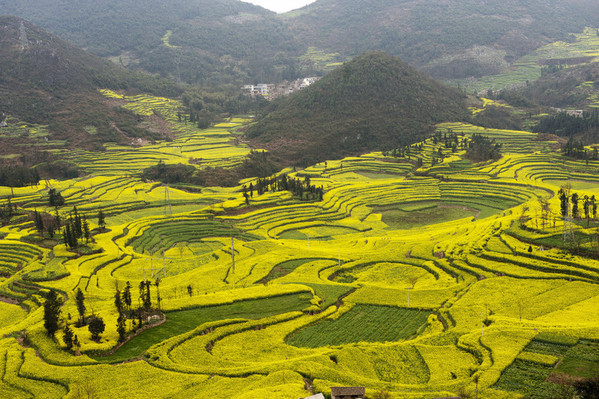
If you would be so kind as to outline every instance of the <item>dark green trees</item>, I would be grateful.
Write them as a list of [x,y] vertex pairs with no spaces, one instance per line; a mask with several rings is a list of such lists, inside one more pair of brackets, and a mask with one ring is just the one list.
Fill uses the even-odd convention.
[[492,160],[496,160],[501,157],[500,148],[501,150],[501,145],[495,142],[495,140],[479,134],[473,134],[472,138],[469,143],[466,153],[466,157],[475,162],[482,162]]
[[59,317],[61,312],[60,308],[61,302],[56,291],[51,289],[47,295],[46,300],[43,305],[44,309],[44,326],[49,336],[54,337],[56,332],[59,328]]
[[125,306],[127,306],[127,310],[131,310],[132,299],[131,298],[131,285],[129,281],[127,281],[125,288],[122,293],[122,301]]
[[100,210],[98,216],[98,226],[102,229],[104,229],[106,226],[105,220],[105,216],[102,210]]
[[90,321],[89,324],[88,329],[90,332],[93,340],[98,342],[100,338],[100,334],[105,331],[105,324],[102,318],[97,316],[93,316]]
[[65,201],[60,192],[57,192],[56,189],[52,188],[53,189],[50,189],[48,193],[49,197],[49,205],[54,207],[58,207],[64,205]]
[[63,340],[68,350],[72,349],[74,342],[73,340],[74,336],[73,332],[67,323],[64,328],[63,336]]
[[83,293],[80,288],[78,288],[75,296],[77,308],[79,315],[79,320],[78,325],[80,326],[84,325],[84,317],[86,308],[84,302],[85,298]]

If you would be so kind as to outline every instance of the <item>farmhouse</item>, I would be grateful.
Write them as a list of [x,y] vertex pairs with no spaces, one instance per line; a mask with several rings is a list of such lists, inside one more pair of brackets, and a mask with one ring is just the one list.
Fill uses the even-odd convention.
[[332,399],[363,399],[365,394],[365,387],[331,387],[331,391]]

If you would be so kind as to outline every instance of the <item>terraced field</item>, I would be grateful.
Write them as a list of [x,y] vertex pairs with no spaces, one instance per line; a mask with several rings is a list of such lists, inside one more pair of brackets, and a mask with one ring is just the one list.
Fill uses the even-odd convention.
[[509,71],[498,74],[475,79],[463,80],[455,83],[472,90],[480,91],[489,89],[498,90],[510,87],[526,85],[527,81],[531,82],[541,77],[542,70],[542,66],[549,63],[568,65],[570,61],[579,58],[583,63],[585,58],[591,60],[599,55],[599,36],[596,29],[590,28],[586,28],[584,32],[579,34],[573,35],[576,39],[571,42],[558,41],[539,48],[534,53],[526,55],[517,60]]
[[[465,392],[483,398],[548,398],[565,388],[555,382],[596,375],[599,332],[599,272],[596,213],[584,213],[584,202],[599,194],[598,162],[568,160],[554,150],[556,142],[541,141],[535,133],[487,129],[456,123],[437,126],[440,134],[456,134],[460,142],[480,132],[502,143],[502,159],[477,165],[465,159],[462,146],[454,150],[430,138],[401,156],[373,153],[315,165],[286,174],[325,188],[323,201],[303,200],[286,191],[252,195],[247,206],[240,187],[203,189],[190,193],[139,179],[139,171],[158,162],[189,163],[190,157],[200,160],[197,166],[232,166],[241,162],[250,149],[236,143],[234,129],[249,121],[242,118],[202,131],[178,121],[178,103],[169,99],[104,93],[140,114],[159,114],[175,135],[173,141],[144,145],[138,148],[109,146],[104,153],[73,152],[69,157],[89,173],[86,177],[13,189],[17,214],[0,231],[0,397],[98,397],[259,398],[263,397],[296,398],[346,385],[366,386],[367,392],[388,391],[392,398],[439,398]],[[52,238],[36,231],[32,212],[39,211],[47,223],[59,217],[63,224],[74,211],[88,220],[92,239],[73,249],[64,244],[61,230]],[[57,290],[62,302],[60,328],[54,340],[45,333],[42,306],[49,289]],[[80,326],[75,297],[79,288],[85,296],[85,320],[93,314],[102,317],[106,327],[99,340],[93,341],[87,326]],[[132,303],[125,307],[127,342],[118,347],[116,288],[122,294],[129,281]],[[580,216],[571,221],[562,216],[558,191],[569,182],[570,194],[578,193]],[[132,310],[144,306],[139,283],[150,281],[150,307],[142,319],[150,328],[131,334],[140,324]],[[66,349],[62,329],[66,324],[78,336],[80,351]],[[48,189],[54,188],[66,198],[64,207],[49,207]],[[0,206],[5,206],[12,195],[10,187],[0,187]],[[99,226],[98,212],[105,214],[105,227]]]

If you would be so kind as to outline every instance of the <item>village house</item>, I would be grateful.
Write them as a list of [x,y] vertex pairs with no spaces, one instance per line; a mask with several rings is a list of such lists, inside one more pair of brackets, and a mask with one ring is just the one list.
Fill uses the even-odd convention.
[[290,82],[286,81],[277,85],[263,83],[255,85],[244,85],[242,89],[252,96],[260,95],[268,99],[273,99],[290,94],[308,87],[320,79],[319,77],[308,77],[295,80]]
[[331,387],[331,395],[332,399],[363,399],[365,395],[365,387]]
[[325,396],[321,393],[319,393],[308,397],[302,398],[299,399],[325,399]]
[[584,111],[582,110],[566,110],[567,115],[577,117],[583,117],[584,113]]

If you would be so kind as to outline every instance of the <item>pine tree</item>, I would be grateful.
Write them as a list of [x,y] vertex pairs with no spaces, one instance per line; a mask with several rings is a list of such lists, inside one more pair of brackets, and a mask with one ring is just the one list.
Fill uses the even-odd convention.
[[159,277],[157,279],[156,277],[155,284],[157,292],[157,304],[158,310],[160,310],[160,306],[161,298],[160,294],[159,287],[161,281]]
[[578,219],[579,217],[579,208],[578,203],[579,197],[577,193],[573,193],[571,197],[572,207],[572,216],[574,219]]
[[120,316],[122,316],[123,310],[123,303],[121,297],[121,293],[119,289],[117,287],[114,297],[114,303],[116,308],[119,315]]
[[146,280],[145,285],[146,292],[145,293],[143,301],[143,306],[145,311],[149,311],[151,308],[151,295],[150,288],[151,284],[149,280]]
[[56,332],[59,327],[59,317],[61,312],[60,307],[60,302],[57,293],[52,288],[48,294],[45,302],[44,303],[44,326],[49,336],[54,337]]
[[84,317],[86,308],[84,303],[84,299],[85,299],[84,295],[80,288],[78,288],[75,298],[76,298],[76,302],[77,308],[79,315],[79,326],[84,325]]
[[83,231],[85,239],[86,239],[86,243],[90,243],[89,242],[91,238],[91,234],[90,231],[89,224],[85,216],[84,215],[82,222]]
[[43,234],[44,228],[44,224],[43,220],[41,216],[38,212],[39,211],[35,210],[34,215],[34,219],[37,231],[41,234]]
[[123,342],[125,340],[126,336],[126,331],[125,318],[123,315],[119,315],[118,319],[117,320],[117,332],[119,336],[119,342]]
[[129,281],[127,281],[125,288],[122,294],[122,300],[125,305],[126,305],[128,310],[132,309],[131,308],[132,301],[131,296],[131,285]]
[[100,210],[98,216],[98,226],[102,229],[104,229],[106,224],[105,221],[105,216],[102,210]]
[[68,350],[72,349],[74,343],[73,342],[73,332],[70,328],[69,325],[65,323],[64,331],[63,336],[63,340]]

